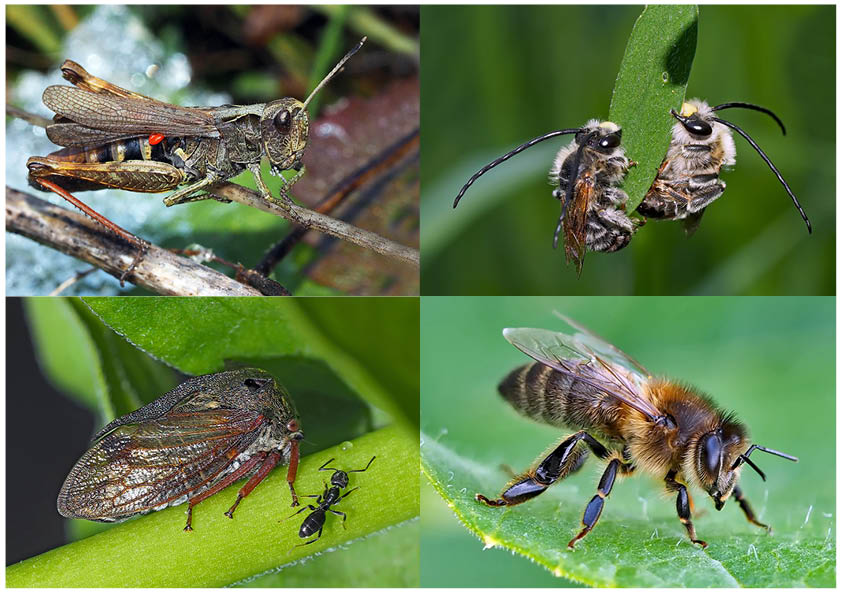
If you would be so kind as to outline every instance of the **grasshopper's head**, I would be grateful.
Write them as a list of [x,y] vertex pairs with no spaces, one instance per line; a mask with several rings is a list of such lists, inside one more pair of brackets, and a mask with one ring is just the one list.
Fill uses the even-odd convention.
[[304,103],[293,98],[284,98],[266,104],[260,124],[263,148],[270,162],[272,174],[279,175],[281,171],[291,169],[300,170],[302,166],[301,161],[307,143],[309,131],[309,117]]

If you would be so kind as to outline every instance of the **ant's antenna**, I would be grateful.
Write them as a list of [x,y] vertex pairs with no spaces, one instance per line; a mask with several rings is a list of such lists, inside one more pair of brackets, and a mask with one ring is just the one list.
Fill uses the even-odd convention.
[[535,145],[536,144],[557,136],[582,132],[581,128],[567,129],[551,132],[530,140],[488,164],[475,173],[464,185],[456,197],[453,204],[454,209],[458,206],[459,202],[469,187],[483,174],[517,154]]
[[331,79],[334,75],[338,73],[346,62],[360,49],[367,39],[365,35],[357,45],[348,52],[345,55],[336,65],[321,81],[310,94],[303,103],[301,110],[302,113],[309,103],[319,90],[321,90]]

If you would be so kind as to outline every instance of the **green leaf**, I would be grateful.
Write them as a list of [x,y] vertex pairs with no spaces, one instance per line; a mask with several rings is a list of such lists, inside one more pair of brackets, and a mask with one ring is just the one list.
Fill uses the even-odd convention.
[[[319,359],[339,376],[355,393],[386,413],[399,423],[417,428],[417,389],[409,395],[406,388],[412,386],[412,362],[417,362],[417,300],[410,298],[368,298],[360,301],[352,300],[340,308],[330,299],[326,309],[332,309],[335,315],[318,318],[307,310],[319,311],[318,299],[279,300],[268,298],[227,299],[223,298],[173,298],[153,300],[141,297],[116,300],[108,298],[88,298],[84,301],[108,326],[140,349],[182,371],[192,375],[210,373],[224,369],[227,358],[245,360],[278,356],[295,356]],[[371,321],[364,329],[354,326],[358,320]]]
[[626,210],[631,214],[643,199],[654,179],[667,150],[671,136],[670,130],[674,122],[669,109],[679,110],[683,101],[695,53],[698,23],[698,7],[694,5],[652,5],[645,8],[636,22],[629,39],[616,81],[609,111],[609,119],[623,128],[623,144],[630,159],[637,162],[637,166],[630,169],[623,186],[629,197]]
[[[492,498],[508,479],[505,474],[455,452],[422,434],[422,470],[433,486],[463,524],[483,542],[485,548],[502,547],[524,556],[543,566],[555,575],[597,587],[725,587],[754,586],[761,587],[832,586],[835,582],[835,543],[815,534],[795,541],[783,533],[769,536],[743,522],[739,525],[714,519],[709,511],[697,525],[700,535],[711,544],[704,551],[689,542],[675,516],[673,505],[667,504],[652,490],[623,496],[634,505],[621,507],[610,500],[605,504],[612,514],[603,516],[594,530],[570,552],[565,545],[580,528],[584,507],[595,489],[564,483],[553,487],[552,494],[511,509],[490,508],[475,501],[474,495],[478,489]],[[619,486],[627,493],[629,486]]]
[[119,524],[104,532],[50,551],[6,568],[6,586],[31,587],[203,587],[224,586],[290,563],[297,559],[359,539],[418,516],[418,444],[395,425],[355,439],[352,445],[337,446],[302,459],[296,484],[300,494],[321,492],[325,475],[317,468],[331,457],[336,457],[346,465],[364,465],[374,453],[378,457],[366,473],[351,480],[361,488],[342,502],[341,510],[347,514],[346,528],[330,514],[321,539],[303,548],[298,533],[304,514],[292,518],[285,473],[274,472],[239,506],[233,520],[224,516],[244,482],[239,482],[198,505],[194,511],[193,532],[183,533],[185,506],[170,508]]

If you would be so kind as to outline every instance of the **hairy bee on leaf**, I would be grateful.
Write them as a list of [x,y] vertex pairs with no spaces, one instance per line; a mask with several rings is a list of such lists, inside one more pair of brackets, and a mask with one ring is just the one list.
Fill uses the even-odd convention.
[[671,115],[678,120],[673,127],[672,138],[667,154],[660,167],[656,178],[637,210],[643,216],[658,219],[681,220],[688,236],[696,230],[706,207],[722,195],[727,185],[719,177],[720,171],[735,164],[736,150],[729,127],[742,135],[758,153],[779,180],[797,208],[811,233],[811,224],[795,195],[776,167],[750,136],[736,125],[714,116],[715,111],[730,108],[745,108],[765,113],[774,119],[786,135],[784,124],[771,110],[752,104],[740,102],[731,102],[712,107],[703,101],[695,99],[683,103],[680,114],[671,109]]
[[640,224],[627,216],[624,209],[628,196],[616,186],[624,177],[629,167],[635,164],[627,159],[621,143],[622,130],[614,123],[589,120],[584,127],[551,132],[526,142],[480,169],[463,186],[454,201],[454,209],[469,187],[483,174],[522,151],[548,139],[567,134],[575,134],[574,140],[558,152],[549,174],[551,183],[556,187],[552,195],[561,202],[561,212],[553,239],[553,248],[557,247],[559,234],[564,230],[566,262],[575,262],[577,276],[581,274],[586,249],[603,252],[614,252],[626,246]]
[[718,511],[733,496],[749,522],[771,532],[771,528],[758,520],[739,486],[741,467],[745,462],[765,480],[765,474],[748,458],[756,449],[797,462],[793,456],[749,442],[747,428],[732,415],[718,408],[710,398],[685,385],[655,377],[636,360],[568,318],[560,317],[579,333],[571,335],[541,329],[506,328],[503,337],[536,362],[519,367],[503,379],[497,390],[519,412],[535,421],[578,430],[541,457],[529,470],[511,480],[496,500],[476,493],[476,501],[493,507],[517,505],[543,493],[551,485],[582,468],[589,451],[607,463],[595,495],[585,507],[582,530],[567,544],[570,549],[591,531],[598,520],[618,474],[628,475],[638,469],[663,480],[668,492],[675,492],[677,514],[692,542],[706,548],[708,543],[698,539],[691,519],[692,501],[687,487],[698,486],[711,497]]

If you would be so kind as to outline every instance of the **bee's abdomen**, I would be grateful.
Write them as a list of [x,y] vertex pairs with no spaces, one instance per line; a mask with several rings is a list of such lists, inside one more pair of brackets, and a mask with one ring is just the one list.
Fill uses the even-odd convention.
[[569,408],[569,395],[573,380],[540,363],[533,363],[515,369],[502,380],[498,387],[498,391],[517,411],[534,420],[556,426],[565,426],[570,424],[566,414]]

